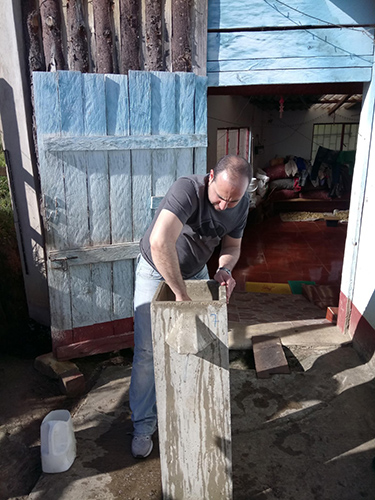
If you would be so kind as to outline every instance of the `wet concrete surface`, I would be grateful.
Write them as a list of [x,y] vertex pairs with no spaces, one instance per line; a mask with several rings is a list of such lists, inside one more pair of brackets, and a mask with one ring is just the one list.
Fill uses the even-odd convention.
[[[254,301],[245,312],[240,302],[232,313],[240,315],[232,321],[230,361],[233,474],[234,500],[375,500],[375,374],[375,357],[367,363],[360,358],[348,339],[324,320],[324,314],[299,303],[300,297],[295,299],[303,326],[292,324],[287,307],[260,307],[267,300],[274,302],[276,297],[258,300],[254,296]],[[33,361],[4,356],[0,357],[0,500],[89,500],[93,499],[158,500],[162,498],[159,453],[156,434],[152,454],[145,460],[135,460],[130,453],[132,429],[128,397],[131,369],[131,353],[122,351],[120,356],[94,356],[80,360],[80,369],[88,380],[97,380],[84,397],[71,399],[61,394],[56,383],[33,369]],[[70,470],[57,474],[44,474],[41,469],[39,427],[44,417],[50,410],[64,408],[71,410],[77,442],[77,456]],[[267,333],[280,334],[291,373],[260,380],[256,375],[251,347],[251,335]],[[243,303],[244,295],[236,297]],[[259,309],[254,319],[255,306]]]
[[[362,362],[352,346],[289,346],[288,358],[295,361],[290,375],[275,375],[265,380],[258,379],[252,363],[251,351],[231,351],[231,391],[234,500],[354,500],[375,498],[375,473],[371,465],[375,454],[375,387],[373,365]],[[136,460],[130,455],[131,426],[128,396],[131,367],[110,366],[104,369],[97,383],[73,415],[77,444],[77,458],[69,471],[58,474],[42,474],[33,491],[28,498],[32,500],[112,499],[143,500],[162,499],[159,458],[156,435],[154,450],[146,460]]]

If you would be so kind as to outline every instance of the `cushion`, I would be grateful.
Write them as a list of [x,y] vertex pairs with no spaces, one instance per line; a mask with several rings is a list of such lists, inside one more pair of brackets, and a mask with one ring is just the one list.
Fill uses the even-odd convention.
[[292,190],[287,189],[283,189],[281,190],[277,190],[273,191],[270,195],[269,200],[274,201],[279,201],[291,199],[296,198],[298,198],[299,194],[299,193]]
[[273,189],[278,189],[276,190],[284,189],[288,189],[293,190],[294,188],[294,179],[292,178],[287,178],[283,179],[276,179],[270,182],[269,186],[270,190]]
[[283,178],[287,178],[287,175],[285,171],[285,166],[284,164],[280,164],[278,165],[272,166],[265,168],[265,171],[270,180],[271,181],[277,179]]

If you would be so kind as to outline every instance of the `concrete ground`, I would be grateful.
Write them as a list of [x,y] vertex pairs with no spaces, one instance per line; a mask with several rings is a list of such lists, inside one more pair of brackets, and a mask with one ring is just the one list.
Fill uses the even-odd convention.
[[[315,309],[316,317],[304,317],[303,308],[312,309],[298,298],[302,319],[294,325],[292,319],[285,319],[282,301],[279,316],[273,310],[268,319],[255,325],[255,319],[250,317],[255,306],[240,307],[249,298],[240,293],[231,305],[230,344],[233,474],[234,500],[344,500],[375,499],[375,397],[374,362],[363,363],[347,338],[325,320],[321,310]],[[77,442],[77,457],[69,471],[57,474],[42,474],[28,499],[33,500],[114,499],[137,500],[158,500],[162,498],[159,455],[156,435],[154,450],[146,460],[136,460],[130,455],[131,425],[128,398],[131,367],[109,366],[103,370],[96,384],[72,414]],[[251,335],[265,333],[277,334],[281,338],[291,370],[289,375],[274,375],[267,379],[257,379],[251,348]]]

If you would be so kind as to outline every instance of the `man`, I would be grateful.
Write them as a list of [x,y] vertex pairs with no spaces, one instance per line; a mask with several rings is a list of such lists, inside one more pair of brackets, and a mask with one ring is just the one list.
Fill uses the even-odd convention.
[[147,457],[153,449],[152,434],[156,431],[157,422],[150,310],[150,303],[161,280],[165,280],[175,295],[177,301],[190,300],[183,279],[194,279],[209,280],[206,263],[221,240],[221,248],[218,268],[214,277],[222,286],[226,286],[228,301],[236,283],[231,273],[239,258],[243,231],[246,224],[249,206],[247,188],[252,176],[252,169],[246,160],[237,156],[224,156],[208,175],[181,177],[174,183],[161,203],[150,226],[141,241],[141,255],[138,260],[134,301],[134,324],[135,344],[130,393],[130,403],[134,428],[132,444],[132,453],[134,457],[141,458]]

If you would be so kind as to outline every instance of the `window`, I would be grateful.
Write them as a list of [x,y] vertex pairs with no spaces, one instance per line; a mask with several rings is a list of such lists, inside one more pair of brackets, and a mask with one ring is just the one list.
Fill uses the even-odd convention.
[[248,160],[251,160],[251,133],[249,128],[225,128],[223,129],[217,129],[217,160],[226,155],[238,155]]
[[352,151],[356,149],[358,130],[359,123],[340,123],[338,124],[315,124],[313,129],[312,150],[311,158],[313,163],[319,146],[338,151]]

